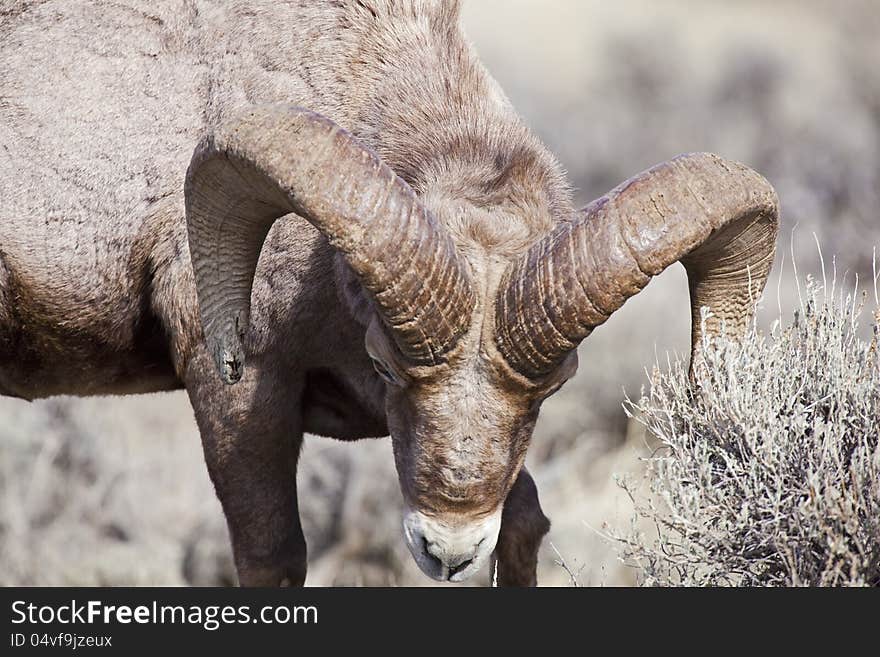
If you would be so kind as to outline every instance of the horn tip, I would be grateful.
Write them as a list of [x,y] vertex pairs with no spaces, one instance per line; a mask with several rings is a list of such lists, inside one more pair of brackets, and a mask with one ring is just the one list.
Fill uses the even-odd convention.
[[227,345],[221,344],[215,351],[215,362],[221,379],[228,385],[232,385],[238,382],[242,378],[244,371],[244,359],[242,350],[239,348],[231,348]]

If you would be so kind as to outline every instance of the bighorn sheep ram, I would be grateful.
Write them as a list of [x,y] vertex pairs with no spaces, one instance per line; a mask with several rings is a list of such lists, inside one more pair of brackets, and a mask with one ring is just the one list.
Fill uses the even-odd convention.
[[405,511],[404,538],[423,572],[439,580],[463,581],[495,558],[500,585],[535,585],[537,549],[549,526],[523,462],[541,403],[576,372],[578,343],[667,266],[681,260],[689,274],[694,346],[701,340],[700,307],[710,307],[709,330],[744,326],[773,261],[777,216],[777,196],[764,178],[744,166],[707,154],[683,155],[636,176],[580,211],[574,211],[560,165],[525,127],[460,32],[456,0],[241,0],[4,0],[0,25],[0,393],[29,400],[56,394],[93,395],[187,389],[201,434],[207,465],[228,522],[242,585],[303,584],[307,549],[298,517],[295,470],[304,431],[345,440],[391,435]]

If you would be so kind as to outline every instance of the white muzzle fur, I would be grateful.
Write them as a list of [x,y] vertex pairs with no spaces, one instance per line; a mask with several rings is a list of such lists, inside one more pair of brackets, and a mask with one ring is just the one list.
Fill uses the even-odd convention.
[[441,519],[430,517],[407,508],[404,513],[403,526],[407,545],[416,562],[424,573],[436,580],[459,582],[469,578],[487,563],[496,545],[501,522],[501,508],[481,521],[448,522]]

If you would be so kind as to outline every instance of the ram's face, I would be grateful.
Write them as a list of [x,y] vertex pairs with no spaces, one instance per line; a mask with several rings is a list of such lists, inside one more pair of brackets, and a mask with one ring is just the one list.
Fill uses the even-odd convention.
[[521,468],[543,400],[558,389],[578,366],[575,352],[550,376],[536,384],[515,376],[478,336],[466,336],[446,364],[430,367],[409,367],[376,321],[367,333],[367,348],[379,373],[387,381],[386,410],[401,489],[406,505],[403,527],[409,548],[421,569],[434,579],[460,581],[472,575],[488,561],[497,541],[504,501]]
[[[748,167],[708,154],[686,154],[635,176],[576,214],[557,207],[550,221],[521,249],[509,249],[505,240],[490,242],[508,251],[483,272],[461,239],[459,215],[428,206],[390,166],[327,118],[290,106],[251,107],[205,136],[194,152],[185,183],[188,238],[206,344],[224,381],[233,384],[242,377],[252,286],[262,244],[274,220],[294,213],[311,223],[341,255],[369,299],[358,311],[376,312],[365,344],[387,383],[386,408],[403,495],[409,507],[405,521],[408,544],[423,570],[438,579],[464,579],[486,562],[497,540],[504,500],[522,464],[541,402],[575,370],[577,345],[668,265],[681,260],[688,272],[692,306],[692,357],[699,357],[704,338],[723,326],[730,337],[746,327],[773,262],[779,202],[770,184]],[[530,207],[526,199],[544,196],[538,181],[557,179],[543,164],[534,175],[501,177],[519,182],[510,207]],[[470,183],[469,205],[494,208],[500,186]],[[513,172],[531,173],[540,159],[523,144],[509,152]],[[495,220],[473,235],[478,240],[497,237]],[[455,185],[432,193],[458,198],[467,190]]]

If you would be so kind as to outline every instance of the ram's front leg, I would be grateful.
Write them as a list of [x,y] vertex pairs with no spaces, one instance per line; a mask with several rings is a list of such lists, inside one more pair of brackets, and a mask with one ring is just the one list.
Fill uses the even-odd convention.
[[300,396],[255,364],[235,387],[228,387],[220,381],[205,358],[204,366],[189,376],[186,383],[202,437],[204,453],[209,472],[228,524],[239,581],[242,586],[303,586],[307,574],[306,545],[299,518],[296,485],[296,466],[302,438],[301,421],[298,406],[290,401]]
[[550,522],[541,509],[536,485],[527,470],[523,467],[505,501],[502,517],[502,521],[493,561],[493,570],[498,586],[511,586],[524,587],[537,585],[536,575],[538,552],[542,540],[549,530]]

